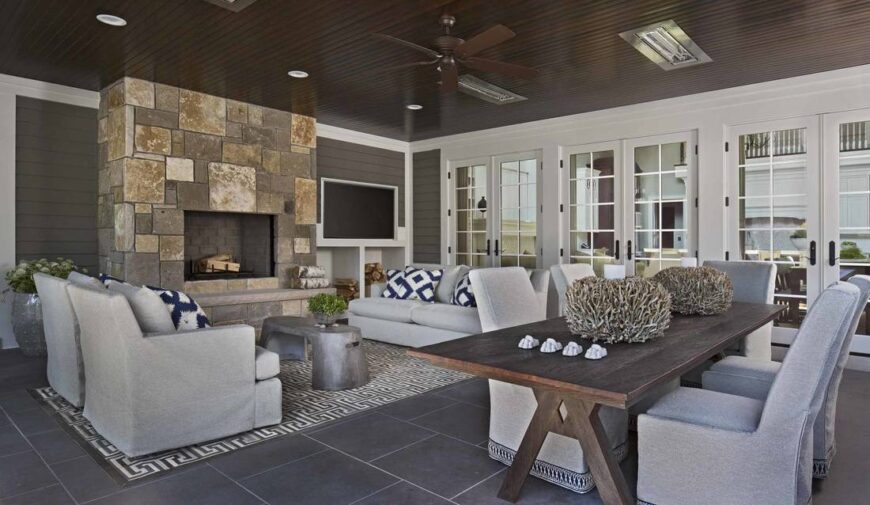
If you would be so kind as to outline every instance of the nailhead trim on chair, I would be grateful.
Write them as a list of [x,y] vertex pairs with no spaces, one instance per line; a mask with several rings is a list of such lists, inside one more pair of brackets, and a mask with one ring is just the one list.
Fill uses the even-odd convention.
[[[590,492],[596,487],[591,472],[581,473],[570,470],[536,459],[529,474],[569,490],[583,494]],[[490,439],[488,445],[489,456],[493,459],[509,466],[512,464],[516,451],[509,448]],[[614,454],[620,463],[626,458],[628,451],[627,443],[624,443],[614,449]]]

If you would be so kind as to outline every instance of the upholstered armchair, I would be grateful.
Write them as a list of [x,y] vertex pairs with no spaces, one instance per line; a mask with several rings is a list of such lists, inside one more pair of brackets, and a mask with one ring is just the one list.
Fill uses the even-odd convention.
[[578,264],[562,264],[552,265],[550,268],[551,277],[558,296],[559,315],[564,314],[564,304],[567,292],[573,282],[584,277],[595,276],[594,268],[588,264],[576,263]]
[[[835,435],[835,423],[838,391],[848,357],[851,341],[870,295],[870,276],[859,275],[851,278],[848,283],[854,284],[860,291],[859,302],[852,316],[852,325],[840,351],[830,385],[826,390],[822,409],[813,426],[813,477],[818,478],[827,478],[832,460],[836,452]],[[773,361],[759,361],[737,356],[730,356],[712,366],[710,370],[703,374],[702,381],[704,389],[737,395],[760,400],[765,400],[775,379],[781,368],[781,364]]]
[[[498,268],[472,270],[470,274],[476,297],[483,332],[530,323],[544,319],[544,305],[535,302],[537,297],[527,274],[521,267]],[[507,465],[511,464],[537,406],[534,394],[530,388],[490,379],[491,416],[488,449],[490,457]],[[576,492],[585,493],[590,491],[596,486],[578,440],[550,432],[547,437],[537,459],[532,467],[531,475]],[[620,459],[624,458],[626,453],[628,414],[623,410],[604,407],[600,412],[602,423],[611,442],[611,448]]]
[[860,294],[854,285],[840,283],[825,290],[810,309],[765,401],[694,388],[680,388],[660,399],[648,412],[638,417],[638,503],[660,505],[694,505],[704,503],[716,503],[722,505],[805,505],[811,500],[812,426],[821,408],[825,391],[831,380],[843,344],[851,329],[853,316]]
[[85,373],[87,377],[84,415],[98,432],[128,456],[137,456],[216,439],[280,422],[282,413],[278,355],[255,347],[254,329],[250,326],[238,325],[144,336],[127,300],[122,294],[70,285],[67,290],[81,328],[80,338]]

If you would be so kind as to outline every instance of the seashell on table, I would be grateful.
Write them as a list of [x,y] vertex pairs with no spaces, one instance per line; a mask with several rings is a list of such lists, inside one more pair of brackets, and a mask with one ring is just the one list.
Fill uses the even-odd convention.
[[578,355],[584,350],[580,345],[573,341],[570,341],[564,348],[562,354],[565,356],[573,357]]
[[585,355],[585,359],[596,360],[603,358],[607,356],[607,350],[599,345],[598,344],[594,344],[589,347]]
[[518,347],[522,349],[531,349],[540,345],[539,340],[535,338],[530,335],[526,335],[518,344]]
[[541,346],[541,352],[547,353],[551,353],[556,352],[562,349],[562,344],[558,342],[551,338],[548,338]]

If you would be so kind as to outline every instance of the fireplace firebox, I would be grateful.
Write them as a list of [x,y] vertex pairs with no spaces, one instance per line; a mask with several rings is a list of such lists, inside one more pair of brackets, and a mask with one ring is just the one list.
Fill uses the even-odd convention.
[[[185,280],[192,281],[219,279],[270,277],[274,275],[273,228],[273,216],[262,214],[246,214],[238,213],[185,211],[184,219],[185,223]],[[205,268],[200,264],[203,259],[221,255],[228,256],[231,263],[239,263],[238,269],[225,269]]]

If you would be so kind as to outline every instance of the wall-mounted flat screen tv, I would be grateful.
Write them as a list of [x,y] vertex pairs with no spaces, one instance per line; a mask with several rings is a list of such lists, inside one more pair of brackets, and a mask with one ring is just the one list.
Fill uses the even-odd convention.
[[324,239],[396,239],[397,227],[397,187],[323,178],[321,182],[321,199],[322,209],[321,220]]

